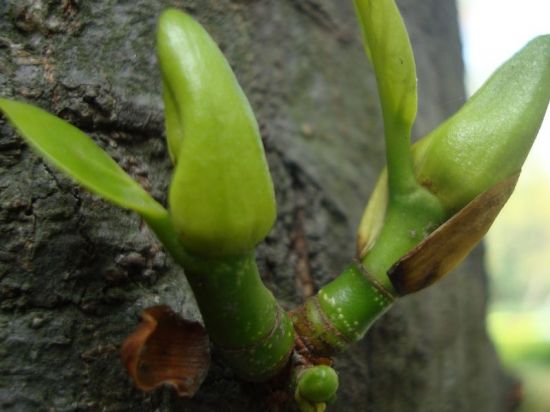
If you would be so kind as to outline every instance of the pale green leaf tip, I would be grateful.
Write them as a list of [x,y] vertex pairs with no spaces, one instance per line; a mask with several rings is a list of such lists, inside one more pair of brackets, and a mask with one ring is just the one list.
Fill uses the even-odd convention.
[[443,201],[450,213],[454,213],[480,194],[509,177],[519,173],[536,138],[550,99],[550,34],[535,37],[498,68],[470,99],[453,115],[432,132],[418,142],[421,146],[416,152],[416,170],[420,180]]
[[[120,207],[132,210],[146,218],[153,219],[159,219],[166,215],[167,211],[136,182],[121,169],[107,154],[79,129],[42,109],[24,102],[4,98],[0,98],[0,109],[10,121],[18,132],[35,150],[42,157],[53,164],[78,183],[97,195]],[[43,135],[38,139],[30,133],[25,131],[25,125],[21,124],[21,115],[25,118],[26,122],[36,122],[37,117],[41,116],[48,121],[47,129],[52,127],[51,122],[56,122],[60,125],[64,125],[69,127],[88,141],[97,147],[106,161],[114,163],[119,175],[119,181],[123,183],[118,194],[102,189],[101,184],[84,177],[79,173],[75,173],[70,165],[70,161],[65,162],[57,155],[53,155],[48,147],[44,147]],[[132,193],[125,197],[123,193]],[[110,174],[107,178],[113,178]]]

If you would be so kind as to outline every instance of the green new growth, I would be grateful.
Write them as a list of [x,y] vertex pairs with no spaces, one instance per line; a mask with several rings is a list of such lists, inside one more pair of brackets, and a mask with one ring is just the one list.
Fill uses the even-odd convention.
[[[157,51],[162,77],[167,148],[174,167],[166,207],[157,202],[88,136],[63,120],[29,104],[5,98],[0,99],[0,110],[39,155],[96,195],[139,214],[184,271],[198,303],[208,337],[232,370],[245,381],[262,381],[284,377],[288,382],[288,391],[303,412],[323,412],[337,395],[338,377],[330,357],[361,339],[375,320],[391,307],[396,298],[428,287],[456,266],[481,239],[510,195],[538,131],[550,99],[550,34],[533,40],[494,73],[462,108],[414,145],[409,141],[417,110],[416,68],[411,45],[404,23],[394,0],[353,0],[367,55],[374,67],[383,117],[386,163],[368,203],[357,235],[357,256],[335,278],[297,308],[287,313],[263,283],[255,260],[255,248],[268,234],[277,216],[274,189],[258,126],[250,105],[222,52],[204,28],[186,13],[172,8],[160,15],[157,34]],[[169,383],[183,396],[193,396],[208,372],[208,340],[201,326],[183,320],[166,307],[154,307],[144,313],[144,323],[124,342],[122,357],[134,383],[145,391]],[[149,371],[139,367],[146,361]]]

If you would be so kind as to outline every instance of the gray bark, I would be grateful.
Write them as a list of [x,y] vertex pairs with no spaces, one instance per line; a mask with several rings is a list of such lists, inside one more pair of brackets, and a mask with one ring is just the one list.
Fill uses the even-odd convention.
[[[0,4],[0,95],[34,102],[85,130],[163,203],[171,169],[164,141],[160,81],[154,50],[155,22],[161,10],[170,5],[186,9],[205,25],[224,50],[258,116],[278,197],[278,221],[265,243],[260,246],[258,258],[266,282],[287,309],[300,304],[311,280],[317,288],[341,271],[354,255],[355,229],[384,159],[381,118],[373,74],[363,52],[350,1],[308,0],[156,0],[3,0]],[[216,358],[206,382],[193,400],[180,400],[167,387],[146,395],[133,388],[119,360],[119,344],[135,326],[140,309],[163,302],[193,319],[199,316],[182,270],[173,263],[138,217],[108,204],[85,192],[33,154],[5,122],[0,124],[0,407],[1,411],[260,411],[276,404],[280,396],[270,386],[242,383]],[[480,249],[471,258],[439,285],[401,301],[379,321],[363,341],[336,359],[342,385],[334,411],[507,411],[507,382],[484,328],[487,290]],[[456,10],[453,0],[401,0],[400,4],[410,31],[418,65],[420,102],[415,134],[421,136],[460,106],[464,99]],[[293,410],[289,403],[279,410]]]

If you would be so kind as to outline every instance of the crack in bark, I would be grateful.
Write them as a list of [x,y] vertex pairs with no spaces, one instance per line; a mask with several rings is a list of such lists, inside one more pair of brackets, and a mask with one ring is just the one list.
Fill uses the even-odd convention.
[[304,229],[304,222],[305,218],[304,209],[302,206],[298,206],[295,210],[294,219],[294,227],[292,235],[292,249],[296,255],[295,271],[297,276],[298,285],[304,299],[312,296],[315,292],[316,286],[311,274],[311,270],[309,258],[309,253],[306,235]]

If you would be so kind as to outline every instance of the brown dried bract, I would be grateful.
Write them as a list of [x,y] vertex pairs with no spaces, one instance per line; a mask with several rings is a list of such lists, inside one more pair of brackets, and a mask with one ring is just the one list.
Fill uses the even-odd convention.
[[135,331],[123,342],[121,353],[123,362],[127,369],[129,374],[139,389],[149,391],[161,385],[166,384],[172,385],[181,397],[192,397],[196,392],[206,377],[210,364],[209,341],[205,330],[200,323],[186,320],[174,313],[168,306],[160,305],[143,310],[142,320]]
[[504,180],[478,196],[433,232],[417,246],[390,268],[388,274],[396,291],[401,295],[405,295],[421,290],[434,283],[459,264],[481,240],[512,193],[519,176],[519,174]]

